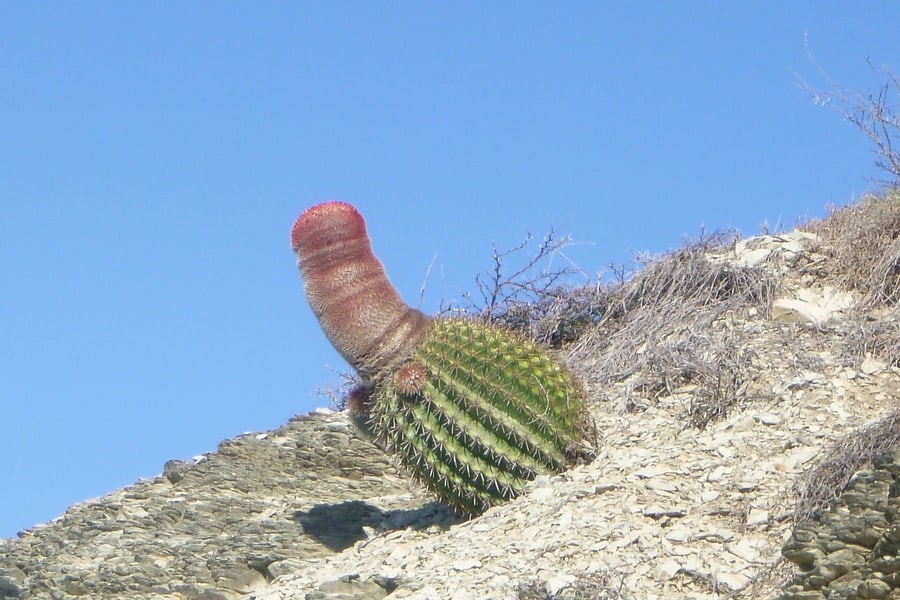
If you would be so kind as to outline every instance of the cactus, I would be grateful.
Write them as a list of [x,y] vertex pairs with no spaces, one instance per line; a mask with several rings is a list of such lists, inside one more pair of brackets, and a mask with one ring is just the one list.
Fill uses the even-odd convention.
[[330,341],[367,382],[366,395],[356,391],[351,406],[366,419],[369,427],[416,477],[458,512],[472,516],[515,496],[538,474],[557,472],[591,455],[585,440],[589,426],[583,395],[573,376],[534,345],[502,329],[463,319],[431,319],[404,303],[373,254],[362,216],[349,204],[329,201],[306,210],[296,221],[291,236],[310,304]]

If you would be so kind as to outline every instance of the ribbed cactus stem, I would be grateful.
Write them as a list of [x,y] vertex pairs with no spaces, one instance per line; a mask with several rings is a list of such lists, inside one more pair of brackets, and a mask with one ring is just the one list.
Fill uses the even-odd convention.
[[341,202],[328,202],[308,208],[296,221],[291,231],[291,240],[303,278],[307,298],[326,335],[337,350],[364,377],[371,378],[399,363],[422,339],[430,324],[430,318],[407,305],[388,279],[382,264],[374,255],[363,218],[352,205]]
[[[570,374],[533,345],[505,331],[470,321],[451,319],[436,322],[421,345],[393,379],[386,379],[376,390],[371,410],[373,427],[429,487],[460,512],[473,515],[519,494],[527,483],[540,473],[558,472],[570,464],[590,455],[582,441],[586,434],[587,422],[582,393]],[[413,390],[405,380],[412,371],[425,382]]]

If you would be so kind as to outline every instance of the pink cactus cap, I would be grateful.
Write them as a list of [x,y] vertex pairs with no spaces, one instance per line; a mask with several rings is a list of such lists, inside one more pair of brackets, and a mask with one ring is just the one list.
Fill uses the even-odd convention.
[[363,218],[353,206],[344,202],[332,201],[316,205],[303,212],[292,227],[291,240],[303,279],[307,299],[323,330],[336,349],[366,378],[403,361],[423,338],[430,325],[430,319],[418,310],[408,307],[388,279],[383,266],[374,255]]
[[363,237],[367,235],[364,220],[358,211],[349,203],[338,201],[328,201],[308,208],[296,220],[291,231],[291,241],[293,249],[298,254],[305,251],[318,249],[338,241]]

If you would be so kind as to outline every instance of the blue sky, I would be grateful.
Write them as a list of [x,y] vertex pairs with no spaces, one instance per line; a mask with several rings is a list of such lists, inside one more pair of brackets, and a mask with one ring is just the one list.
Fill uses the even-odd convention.
[[875,81],[865,59],[900,69],[900,2],[778,2],[454,2],[4,3],[0,6],[0,402],[2,421],[0,538],[59,515],[67,506],[161,472],[164,461],[214,451],[219,441],[244,432],[268,430],[329,401],[315,390],[339,383],[345,364],[326,342],[305,301],[289,243],[290,225],[304,207],[337,198],[356,204],[366,218],[376,251],[403,295],[415,304],[432,261],[423,306],[428,312],[475,289],[474,275],[491,267],[491,243],[504,248],[553,228],[573,238],[565,256],[594,279],[638,252],[662,253],[701,231],[732,227],[754,235],[763,224],[789,226],[872,189],[873,157],[864,138],[829,108],[814,105],[795,84],[798,75],[823,83],[807,56],[806,38],[819,63],[839,82],[863,90]]

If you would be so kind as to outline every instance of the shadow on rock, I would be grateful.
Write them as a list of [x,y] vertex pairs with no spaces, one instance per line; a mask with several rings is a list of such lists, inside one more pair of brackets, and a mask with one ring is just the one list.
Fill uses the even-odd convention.
[[364,528],[369,528],[377,533],[408,528],[419,530],[434,526],[445,529],[461,519],[447,507],[437,502],[431,502],[419,508],[410,510],[393,510],[385,511],[360,499],[333,504],[317,504],[307,511],[296,511],[293,517],[301,526],[304,533],[313,537],[333,551],[339,552],[368,537]]

